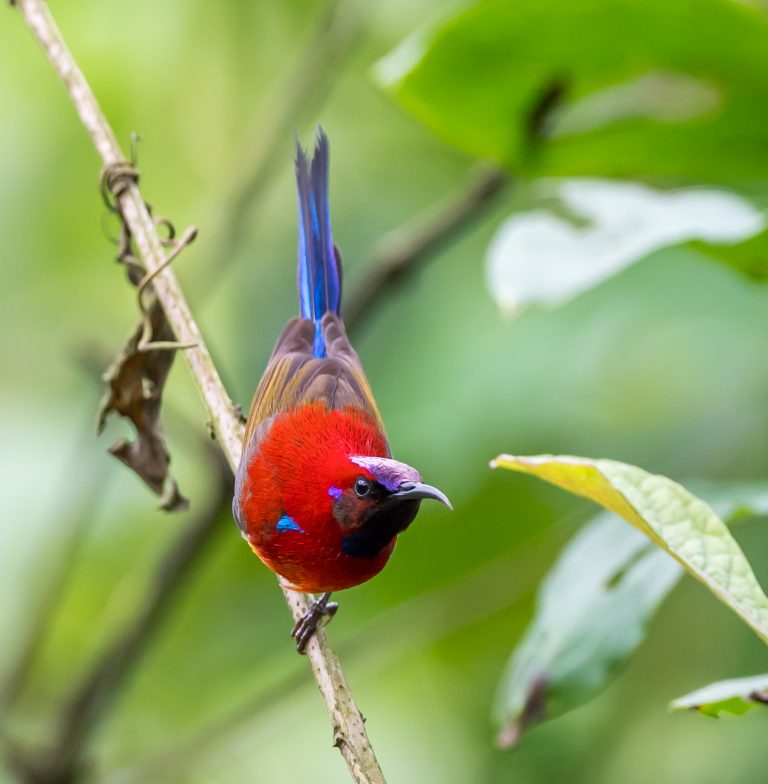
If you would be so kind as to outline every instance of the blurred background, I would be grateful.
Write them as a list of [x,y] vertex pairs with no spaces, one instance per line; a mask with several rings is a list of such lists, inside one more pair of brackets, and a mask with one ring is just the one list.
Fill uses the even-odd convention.
[[[686,578],[665,603],[627,669],[590,704],[532,730],[512,752],[496,749],[492,708],[503,667],[532,617],[537,585],[592,508],[530,478],[489,470],[488,461],[500,452],[579,454],[627,461],[681,480],[760,480],[768,474],[768,294],[757,279],[753,246],[735,248],[730,258],[691,241],[644,252],[641,261],[555,305],[502,309],[487,270],[489,245],[509,216],[541,208],[536,155],[504,155],[442,114],[440,100],[473,84],[469,76],[448,70],[432,104],[374,66],[389,55],[389,71],[411,67],[419,55],[412,38],[393,66],[392,52],[417,30],[432,30],[447,13],[439,0],[224,2],[52,3],[60,27],[126,151],[136,130],[142,192],[155,210],[201,234],[174,266],[232,397],[246,407],[280,328],[295,311],[296,232],[292,128],[308,146],[319,122],[331,138],[331,199],[335,239],[344,257],[347,293],[354,291],[381,250],[380,239],[446,198],[460,197],[482,166],[504,166],[514,179],[401,286],[386,291],[355,326],[354,337],[397,455],[450,495],[455,513],[426,506],[380,577],[340,596],[342,607],[330,630],[385,774],[391,782],[500,784],[504,782],[763,782],[768,761],[764,712],[715,720],[667,711],[668,700],[712,680],[766,671],[764,644],[698,585]],[[347,777],[313,679],[288,639],[291,620],[272,574],[248,551],[216,493],[219,480],[206,443],[206,416],[184,362],[176,361],[166,392],[164,416],[174,475],[191,504],[189,511],[166,514],[141,481],[105,451],[131,428],[114,419],[100,438],[94,434],[101,373],[136,323],[136,300],[107,238],[117,232],[98,194],[99,161],[61,86],[16,11],[4,7],[0,27],[0,235],[3,247],[0,286],[2,525],[0,529],[0,681],[6,782],[15,781],[13,748],[28,743],[44,759],[52,738],[66,737],[60,714],[109,641],[137,617],[170,543],[213,504],[217,522],[121,688],[88,733],[85,778],[104,782],[341,782]],[[693,133],[707,118],[677,118],[678,150],[705,150],[690,168],[644,166],[641,154],[620,165],[621,145],[543,156],[541,174],[619,176],[663,187],[718,184],[744,197],[760,217],[768,200],[766,138],[755,138],[765,106],[748,100],[768,90],[753,73],[753,90],[704,112],[709,117],[737,108],[733,124],[712,137]],[[736,534],[764,585],[768,580],[768,537],[760,520],[742,524]],[[659,151],[658,121],[640,118],[630,132]],[[508,77],[489,66],[475,82],[505,95]],[[744,48],[723,41],[734,80]],[[745,154],[730,167],[716,154],[719,148]],[[596,74],[611,67],[609,55],[589,61]],[[763,13],[755,10],[748,28],[763,31]],[[484,63],[480,44],[463,52]],[[566,56],[552,72],[568,78]]]

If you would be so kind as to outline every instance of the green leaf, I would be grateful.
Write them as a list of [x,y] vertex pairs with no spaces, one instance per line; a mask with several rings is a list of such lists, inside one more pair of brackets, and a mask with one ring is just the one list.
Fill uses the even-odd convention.
[[587,524],[567,545],[540,588],[535,617],[509,662],[500,684],[495,711],[499,730],[499,744],[508,747],[516,744],[525,730],[538,721],[555,718],[593,698],[624,666],[631,654],[644,638],[647,626],[659,605],[677,583],[682,571],[679,565],[665,553],[654,547],[638,531],[617,521],[614,514],[603,513]]
[[768,643],[768,599],[756,579],[749,563],[725,524],[704,501],[697,498],[680,485],[666,477],[650,474],[637,467],[611,460],[546,455],[530,457],[500,455],[491,465],[534,475],[599,504],[627,520],[656,544],[675,558],[686,570],[703,583],[753,629],[764,641]]
[[[624,176],[674,175],[703,180],[763,177],[768,171],[768,113],[754,110],[768,102],[768,19],[760,10],[727,0],[585,0],[576,4],[567,0],[507,0],[479,3],[409,39],[378,64],[377,77],[405,107],[447,141],[472,154],[498,160],[519,172],[534,167],[538,174]],[[532,160],[530,130],[538,105],[554,85],[562,85],[563,98],[548,124],[549,138]]]
[[[516,745],[524,731],[539,720],[552,719],[591,700],[622,669],[637,646],[642,642],[648,625],[661,602],[675,586],[683,572],[678,563],[663,550],[655,547],[637,529],[621,524],[612,513],[603,513],[587,524],[565,548],[540,588],[535,617],[509,662],[499,688],[495,713],[500,730],[499,741],[502,746]],[[765,484],[751,483],[732,484],[696,483],[697,491],[711,502],[721,516],[730,523],[748,517],[768,515],[768,489]],[[672,482],[632,469],[644,477],[663,480],[690,495]]]
[[768,675],[762,675],[732,679],[711,684],[677,699],[672,702],[670,707],[675,710],[696,710],[706,715],[717,718],[722,713],[730,713],[736,715],[741,715],[758,706],[768,704]]

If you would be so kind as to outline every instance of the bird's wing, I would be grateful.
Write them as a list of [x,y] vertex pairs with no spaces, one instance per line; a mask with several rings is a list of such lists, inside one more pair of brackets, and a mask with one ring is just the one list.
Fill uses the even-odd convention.
[[264,374],[255,393],[247,421],[244,447],[247,453],[252,451],[266,431],[273,417],[282,412],[290,410],[303,403],[321,401],[331,409],[360,408],[371,414],[383,434],[384,428],[370,388],[357,355],[349,342],[341,317],[329,311],[323,316],[321,324],[328,355],[322,358],[312,357],[315,338],[315,323],[308,319],[294,319],[287,324],[279,338]]

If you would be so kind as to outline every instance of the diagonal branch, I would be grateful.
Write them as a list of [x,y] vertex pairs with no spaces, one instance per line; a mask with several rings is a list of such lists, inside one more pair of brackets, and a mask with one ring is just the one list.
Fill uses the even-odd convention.
[[[367,620],[353,638],[340,644],[347,667],[362,669],[371,677],[389,668],[407,654],[425,648],[458,632],[474,626],[513,606],[529,600],[528,588],[547,565],[554,544],[559,543],[571,520],[561,522],[536,534],[517,551],[504,554],[464,574],[456,581],[410,598]],[[250,728],[257,715],[269,720],[269,709],[299,692],[304,682],[297,671],[292,669],[276,676],[237,707],[205,724],[180,742],[166,747],[132,767],[121,770],[114,778],[122,784],[140,784],[167,781],[172,774],[180,779],[186,770],[199,770],[201,760],[223,741],[228,741],[246,725]],[[499,584],[505,585],[505,590],[498,591]]]
[[367,263],[367,272],[353,293],[345,310],[345,321],[350,331],[359,328],[372,311],[371,304],[386,291],[402,284],[448,243],[480,217],[484,216],[510,182],[509,178],[499,169],[490,169],[482,174],[457,196],[452,196],[445,202],[429,208],[426,212],[381,239],[372,259]]
[[[158,271],[151,284],[178,342],[195,345],[185,350],[184,355],[207,408],[215,434],[230,466],[234,471],[240,459],[243,430],[237,411],[226,391],[171,267],[163,267],[165,256],[161,240],[136,183],[130,181],[121,192],[119,199],[120,207],[133,236],[147,274]],[[354,701],[337,656],[329,646],[325,632],[321,630],[308,644],[307,655],[333,725],[334,743],[340,750],[355,781],[361,784],[384,784],[384,779],[367,735],[362,716]],[[69,51],[44,0],[17,0],[16,6],[42,46],[50,62],[62,80],[105,166],[112,166],[124,160],[124,155],[86,80]],[[293,615],[297,621],[309,608],[310,597],[292,591],[280,584]]]
[[[506,188],[514,182],[514,178],[499,168],[491,168],[482,174],[459,194],[429,208],[422,214],[384,237],[379,243],[369,264],[367,273],[354,292],[346,309],[345,320],[350,331],[365,321],[372,312],[371,306],[384,292],[402,284],[406,279],[414,274],[447,243],[486,214]],[[523,121],[525,145],[530,169],[540,153],[549,133],[552,116],[566,95],[569,81],[561,74],[553,74],[541,87],[527,111]]]

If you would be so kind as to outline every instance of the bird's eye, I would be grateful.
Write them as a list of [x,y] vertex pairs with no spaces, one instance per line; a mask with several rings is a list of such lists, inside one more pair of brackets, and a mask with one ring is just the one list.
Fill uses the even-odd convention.
[[354,490],[356,494],[359,498],[363,498],[369,494],[371,490],[371,483],[367,479],[360,477],[355,482],[354,486]]

